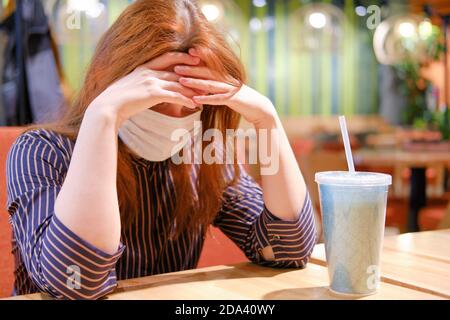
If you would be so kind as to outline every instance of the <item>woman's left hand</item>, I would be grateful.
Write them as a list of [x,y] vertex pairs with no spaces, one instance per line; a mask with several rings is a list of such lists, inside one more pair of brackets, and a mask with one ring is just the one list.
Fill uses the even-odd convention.
[[[276,116],[276,111],[271,101],[266,97],[255,90],[243,84],[238,84],[238,81],[234,79],[229,79],[225,82],[222,77],[212,70],[203,64],[196,66],[175,66],[174,71],[181,76],[179,82],[184,86],[203,93],[202,95],[194,96],[193,101],[199,104],[216,105],[226,105],[243,116],[248,121],[257,127],[264,126],[265,124],[274,120]],[[200,53],[194,49],[190,49],[189,54],[200,57]]]

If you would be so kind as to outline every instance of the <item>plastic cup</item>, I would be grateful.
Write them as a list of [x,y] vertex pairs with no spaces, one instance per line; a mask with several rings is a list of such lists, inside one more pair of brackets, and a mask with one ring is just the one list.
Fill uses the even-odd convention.
[[362,296],[376,293],[379,287],[380,275],[380,257],[384,232],[388,188],[392,180],[390,175],[378,173],[362,172],[329,171],[316,173],[315,180],[318,184],[324,234],[326,257],[330,282],[330,289],[333,293],[341,295]]

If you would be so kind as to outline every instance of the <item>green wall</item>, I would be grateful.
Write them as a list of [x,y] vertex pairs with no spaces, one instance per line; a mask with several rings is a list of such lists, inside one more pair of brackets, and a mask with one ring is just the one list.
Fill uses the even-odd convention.
[[[372,32],[365,27],[366,18],[355,15],[353,0],[327,0],[321,1],[335,4],[343,10],[348,22],[344,27],[338,50],[321,50],[315,51],[299,50],[296,44],[301,36],[296,25],[299,21],[289,20],[292,14],[303,6],[309,1],[291,0],[266,0],[267,5],[261,8],[254,7],[251,0],[233,0],[244,23],[238,24],[240,43],[240,55],[247,69],[249,77],[249,84],[271,98],[281,115],[308,115],[315,114],[326,115],[342,113],[347,115],[377,113],[378,95],[377,63],[372,50]],[[63,63],[70,84],[75,88],[79,87],[87,64],[93,52],[94,45],[79,45],[91,36],[89,26],[81,25],[78,44],[65,44],[60,47]],[[128,3],[128,0],[105,1],[109,24],[113,21]],[[250,31],[249,22],[252,17],[274,22],[273,27],[267,29],[263,28],[259,31]],[[319,41],[326,44],[333,40],[326,32]],[[228,20],[233,19],[233,11],[226,14]]]

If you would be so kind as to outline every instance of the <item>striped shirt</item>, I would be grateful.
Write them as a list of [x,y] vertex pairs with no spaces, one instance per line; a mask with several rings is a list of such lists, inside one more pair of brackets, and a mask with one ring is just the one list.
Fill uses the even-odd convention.
[[[138,183],[139,214],[130,228],[122,228],[121,243],[116,254],[107,254],[81,238],[62,223],[54,213],[54,204],[66,176],[75,142],[50,130],[39,129],[24,133],[14,143],[8,155],[7,172],[8,211],[13,229],[13,253],[15,257],[15,273],[14,294],[25,294],[40,291],[59,299],[95,299],[112,292],[116,286],[118,280],[196,268],[207,231],[200,227],[191,232],[185,232],[177,239],[170,239],[165,230],[173,225],[174,192],[172,177],[168,168],[169,160],[161,162],[151,162],[144,159],[133,159],[133,165]],[[264,204],[262,190],[254,180],[243,170],[235,185],[226,188],[223,193],[221,208],[212,223],[219,228],[239,247],[252,262],[273,267],[292,267],[301,268],[305,266],[316,242],[314,218],[310,198],[308,194],[297,221],[284,221],[269,212]],[[275,257],[274,261],[264,261],[260,250],[271,245]]]

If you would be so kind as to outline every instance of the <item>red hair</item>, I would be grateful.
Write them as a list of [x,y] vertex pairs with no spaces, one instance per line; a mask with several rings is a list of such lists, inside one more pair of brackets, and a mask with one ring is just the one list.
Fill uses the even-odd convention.
[[[85,112],[92,101],[112,83],[130,73],[137,67],[162,54],[172,51],[187,52],[189,48],[195,47],[203,52],[205,64],[225,77],[230,76],[242,83],[245,82],[245,73],[242,64],[224,38],[202,14],[195,1],[187,0],[137,0],[126,8],[113,25],[108,29],[99,42],[85,78],[84,83],[74,103],[67,111],[60,121],[48,127],[75,140]],[[220,208],[223,189],[232,182],[226,180],[224,164],[201,164],[195,186],[190,182],[191,165],[176,165],[171,162],[170,169],[175,181],[176,201],[175,216],[177,220],[175,236],[187,229],[196,229],[200,225],[207,227],[212,221]],[[132,154],[119,139],[117,187],[122,223],[124,227],[131,225],[139,211],[137,207],[137,183],[132,166]],[[217,128],[225,135],[225,130],[237,128],[240,116],[229,108],[222,106],[206,106],[203,111],[201,117],[204,131],[211,128]],[[239,167],[234,165],[235,176],[239,174]]]

